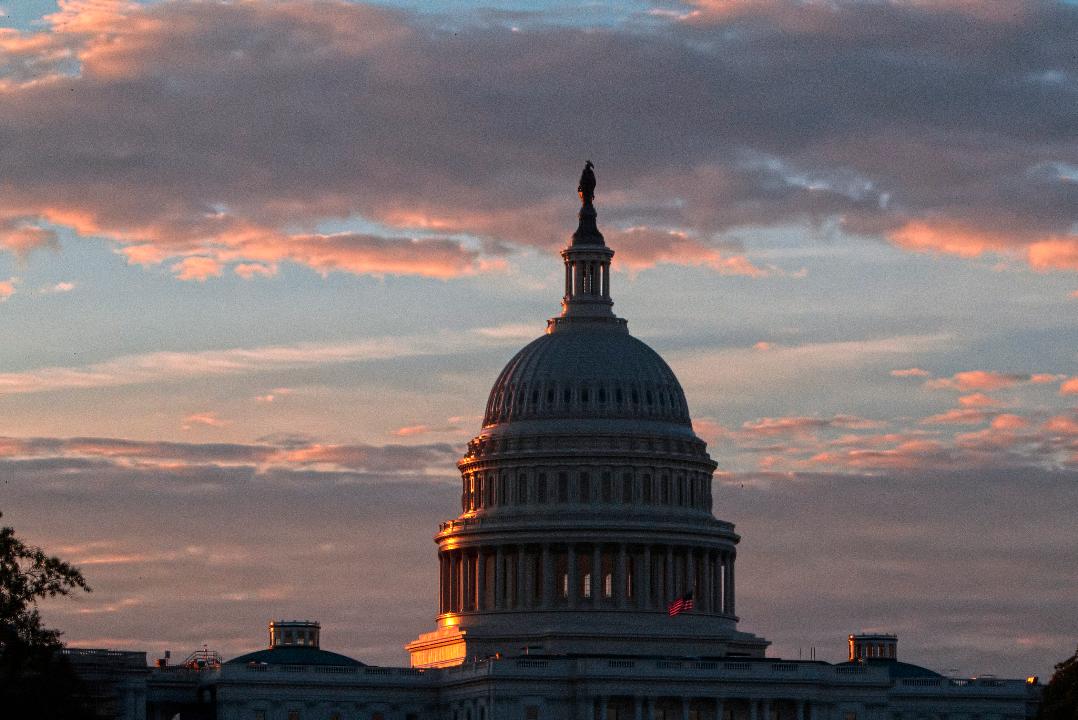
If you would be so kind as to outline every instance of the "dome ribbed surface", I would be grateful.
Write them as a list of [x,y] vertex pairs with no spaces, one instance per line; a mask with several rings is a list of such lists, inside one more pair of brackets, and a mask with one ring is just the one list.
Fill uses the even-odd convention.
[[598,324],[590,327],[554,332],[538,338],[523,348],[504,368],[491,390],[484,419],[484,427],[519,420],[569,418],[624,418],[657,420],[687,426],[691,424],[683,391],[672,370],[654,350],[622,329]]

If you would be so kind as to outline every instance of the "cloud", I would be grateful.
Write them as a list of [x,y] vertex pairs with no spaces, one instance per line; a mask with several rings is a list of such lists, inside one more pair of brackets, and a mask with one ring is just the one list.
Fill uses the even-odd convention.
[[1061,384],[1060,391],[1060,395],[1067,395],[1078,394],[1078,377],[1073,377],[1066,380]]
[[[422,15],[331,0],[234,3],[67,3],[40,28],[5,32],[0,40],[0,90],[6,97],[0,132],[9,151],[0,178],[0,244],[22,254],[53,243],[59,227],[113,242],[131,262],[175,267],[178,276],[199,281],[230,269],[241,277],[271,276],[283,262],[319,271],[451,278],[483,271],[517,248],[559,246],[572,229],[573,179],[586,150],[599,165],[601,224],[628,269],[674,262],[736,275],[781,274],[724,238],[744,227],[814,227],[832,221],[849,234],[889,239],[898,247],[970,257],[1002,252],[1039,269],[1075,270],[1077,186],[1068,169],[1078,164],[1071,141],[1072,102],[1053,77],[1073,78],[1078,64],[1070,50],[1078,24],[1078,10],[1065,4],[1021,3],[1004,17],[960,5],[935,3],[707,3],[673,16],[629,17],[620,25],[595,29],[531,24],[525,33],[479,21],[445,30]],[[321,227],[343,219],[377,231],[323,233]]]
[[222,427],[228,425],[229,422],[218,417],[216,413],[211,411],[191,414],[185,417],[181,426],[182,429],[189,430],[198,425],[209,427]]
[[163,382],[176,382],[195,378],[253,373],[290,368],[295,368],[441,353],[456,347],[475,347],[475,338],[461,338],[451,333],[433,335],[378,337],[343,343],[302,343],[288,345],[187,352],[160,352],[123,356],[84,366],[60,366],[39,368],[20,372],[0,373],[0,395],[121,386]]
[[940,414],[930,416],[922,419],[920,423],[929,425],[936,424],[980,424],[986,422],[991,419],[992,415],[982,410],[970,408],[956,408]]
[[217,277],[221,275],[222,267],[221,263],[212,258],[203,256],[189,256],[171,266],[172,270],[178,279],[185,280],[193,280],[202,282],[211,277]]
[[1007,373],[1001,373],[993,371],[974,370],[959,372],[948,378],[941,378],[930,380],[925,383],[926,387],[934,389],[952,389],[961,391],[978,390],[992,391],[1011,387],[1031,379],[1030,375]]
[[902,378],[907,377],[928,377],[932,374],[927,371],[920,368],[913,367],[913,368],[891,370],[890,375],[894,377],[898,377]]
[[742,425],[742,431],[747,434],[766,437],[794,433],[801,433],[812,430],[826,428],[865,429],[881,427],[887,423],[848,415],[840,415],[828,418],[792,416],[776,418],[764,418],[754,421],[748,421]]
[[39,289],[39,293],[44,294],[58,294],[70,292],[75,289],[76,283],[68,281],[62,281],[51,285],[45,286]]
[[996,407],[1002,404],[1000,401],[983,393],[975,393],[958,397],[958,403],[965,408],[977,408]]
[[6,301],[8,299],[16,292],[15,287],[17,280],[16,278],[9,278],[8,280],[0,281],[0,302]]

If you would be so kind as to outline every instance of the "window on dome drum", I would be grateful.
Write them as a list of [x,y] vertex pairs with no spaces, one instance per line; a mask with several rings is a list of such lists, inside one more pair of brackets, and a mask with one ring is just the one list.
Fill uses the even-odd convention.
[[288,710],[287,715],[287,720],[300,720],[301,715],[299,710]]
[[609,503],[613,502],[613,481],[610,472],[602,472],[602,501],[605,503]]
[[525,474],[520,474],[518,478],[517,489],[517,495],[516,500],[517,504],[526,504],[528,501],[527,482],[527,478]]
[[541,473],[537,476],[535,491],[535,502],[541,504],[546,502],[546,473]]
[[606,391],[604,386],[600,386],[598,390],[598,402],[605,405],[606,399]]
[[581,402],[585,404],[589,402],[589,390],[586,386],[581,388],[580,392]]
[[670,479],[668,475],[662,475],[660,483],[660,504],[665,505],[670,504]]
[[631,398],[634,405],[639,405],[639,396],[638,391],[634,388],[631,393]]
[[619,405],[621,405],[623,401],[623,395],[621,387],[615,389],[615,402]]
[[538,706],[526,706],[524,720],[539,720],[539,710]]
[[552,387],[547,389],[546,402],[548,406],[553,406],[555,399],[555,391]]
[[586,472],[581,472],[578,479],[579,495],[579,501],[582,503],[586,503],[590,502],[590,475]]
[[633,502],[633,482],[631,473],[624,473],[623,476],[622,501],[627,504]]
[[591,572],[583,574],[583,580],[582,595],[585,599],[589,599],[592,597],[591,588]]
[[559,472],[558,477],[558,503],[569,503],[569,493],[568,474],[565,472]]
[[651,504],[653,501],[653,493],[652,482],[650,474],[644,474],[642,481],[642,499],[645,504]]
[[603,597],[608,599],[613,597],[613,575],[608,573],[609,574],[604,575],[603,582]]
[[563,403],[566,405],[570,404],[571,398],[571,390],[567,387],[563,392]]
[[508,498],[508,475],[504,473],[500,476],[499,481],[497,503],[503,505],[507,504]]
[[253,716],[254,720],[266,720],[266,710],[255,710]]

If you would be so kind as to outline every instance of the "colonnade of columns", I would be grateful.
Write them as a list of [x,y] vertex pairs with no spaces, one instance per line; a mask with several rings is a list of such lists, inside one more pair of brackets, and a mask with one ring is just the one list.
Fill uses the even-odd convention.
[[615,697],[599,696],[594,699],[594,716],[599,720],[822,720],[826,713],[819,712],[820,704],[803,699],[771,700],[683,697]]
[[672,545],[652,545],[593,543],[502,544],[475,548],[457,548],[440,552],[439,613],[567,608],[665,609],[668,603],[692,591],[695,612],[735,615],[734,550]]
[[606,298],[610,297],[610,260],[576,259],[567,259],[565,263],[565,297],[574,298],[584,295],[588,295]]

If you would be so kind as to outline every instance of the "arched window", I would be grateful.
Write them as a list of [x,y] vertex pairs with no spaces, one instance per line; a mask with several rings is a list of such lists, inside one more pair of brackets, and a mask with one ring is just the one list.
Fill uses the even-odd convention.
[[540,503],[545,503],[547,499],[546,482],[546,473],[539,473],[536,481],[535,494],[535,502]]
[[624,472],[622,482],[623,486],[622,491],[622,501],[625,503],[632,503],[634,499],[632,474],[629,472]]
[[590,477],[588,472],[581,472],[579,476],[579,501],[582,503],[589,503],[591,498]]

